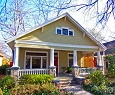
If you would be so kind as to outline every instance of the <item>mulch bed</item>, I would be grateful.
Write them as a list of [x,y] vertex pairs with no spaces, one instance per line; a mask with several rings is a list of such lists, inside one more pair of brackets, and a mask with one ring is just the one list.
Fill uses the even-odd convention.
[[1,80],[4,76],[5,78],[5,74],[0,74],[0,78]]

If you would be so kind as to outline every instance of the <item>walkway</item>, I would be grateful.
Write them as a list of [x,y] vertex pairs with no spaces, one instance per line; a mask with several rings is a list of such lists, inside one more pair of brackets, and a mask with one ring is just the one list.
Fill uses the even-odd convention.
[[68,92],[73,93],[75,94],[73,95],[94,95],[86,91],[84,91],[80,85],[75,85],[77,86],[69,86],[61,88],[62,89]]

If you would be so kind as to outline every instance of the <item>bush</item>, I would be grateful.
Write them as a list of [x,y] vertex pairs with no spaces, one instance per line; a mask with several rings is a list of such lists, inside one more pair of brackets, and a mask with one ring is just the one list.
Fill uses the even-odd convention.
[[31,84],[19,85],[12,89],[11,88],[10,94],[13,95],[73,95],[63,91],[59,91],[59,89],[58,89],[51,83],[47,83],[45,84],[41,84],[43,85],[37,84],[38,85],[34,84]]
[[72,72],[72,68],[71,67],[67,67],[67,73],[71,73]]
[[23,75],[20,80],[22,83],[27,84],[38,84],[51,83],[53,81],[53,77],[50,75],[45,74],[43,75]]
[[15,87],[15,82],[13,77],[6,75],[8,76],[6,76],[0,80],[0,88],[3,90],[7,89],[11,89],[11,88]]
[[111,55],[113,56],[106,56],[106,61],[107,59],[109,63],[110,63],[108,67],[108,76],[114,78],[115,78],[115,56]]
[[4,65],[0,66],[0,74],[6,74],[6,68],[9,68],[11,66],[9,65]]
[[109,95],[114,93],[115,92],[113,87],[110,87],[110,83],[108,79],[107,80],[106,76],[104,76],[102,72],[98,70],[95,71],[88,75],[88,79],[85,80],[84,82],[85,82],[83,86],[85,90],[89,91],[96,95]]
[[3,95],[3,92],[1,88],[0,89],[0,95]]
[[109,82],[109,80],[105,77],[107,76],[103,75],[103,73],[101,71],[97,70],[93,72],[90,72],[92,73],[88,75],[88,77],[91,83],[92,83],[97,86],[101,85],[102,84],[108,84]]

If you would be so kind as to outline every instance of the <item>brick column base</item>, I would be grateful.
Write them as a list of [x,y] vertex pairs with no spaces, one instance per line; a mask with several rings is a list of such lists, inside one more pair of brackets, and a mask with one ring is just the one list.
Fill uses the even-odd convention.
[[50,66],[49,69],[49,74],[54,77],[56,77],[56,66]]
[[73,77],[79,76],[79,67],[77,66],[72,66],[72,73]]
[[18,83],[18,73],[19,67],[11,67],[11,76],[15,78],[14,79],[17,86]]

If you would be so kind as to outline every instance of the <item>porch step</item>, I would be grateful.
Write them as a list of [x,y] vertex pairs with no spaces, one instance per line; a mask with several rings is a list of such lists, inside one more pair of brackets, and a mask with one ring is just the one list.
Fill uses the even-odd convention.
[[76,84],[76,80],[75,80],[71,77],[58,77],[60,80],[60,88],[66,87],[72,85],[78,85]]
[[64,87],[69,86],[71,81],[70,80],[65,78],[61,78],[60,81],[60,87]]

